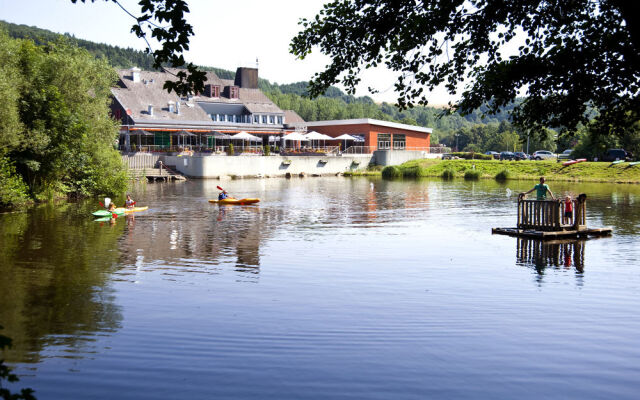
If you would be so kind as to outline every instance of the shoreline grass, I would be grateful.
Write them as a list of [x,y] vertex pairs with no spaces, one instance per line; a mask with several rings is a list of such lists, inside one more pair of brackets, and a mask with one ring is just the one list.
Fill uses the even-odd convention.
[[[631,166],[627,163],[613,165],[607,162],[586,162],[565,166],[555,161],[509,161],[487,160],[443,160],[424,159],[420,160],[413,160],[394,167],[393,177],[398,177],[397,171],[401,172],[400,177],[442,177],[462,179],[467,175],[467,179],[484,179],[511,180],[536,180],[542,176],[551,181],[596,182],[611,183],[640,183],[640,165]],[[376,175],[386,176],[382,171],[369,171],[361,174],[345,174],[345,176]]]

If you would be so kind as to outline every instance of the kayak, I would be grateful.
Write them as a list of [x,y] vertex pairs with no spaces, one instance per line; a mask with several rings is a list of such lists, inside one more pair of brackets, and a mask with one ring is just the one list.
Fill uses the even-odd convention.
[[610,164],[613,165],[623,163],[626,161],[624,160],[616,160],[618,161],[614,161]]
[[640,164],[640,161],[635,161],[637,162],[633,162],[629,163],[629,166],[634,166]]
[[245,198],[241,199],[229,198],[225,198],[227,199],[219,200],[209,200],[210,203],[224,204],[233,205],[245,205],[258,203],[261,200],[257,198]]
[[582,162],[586,161],[586,159],[584,158],[580,159],[567,161],[561,164],[564,166],[566,166]]
[[100,217],[110,217],[114,214],[119,215],[123,215],[125,212],[125,208],[116,208],[116,209],[112,211],[104,210],[99,210],[95,212],[92,213],[93,216]]
[[101,217],[96,219],[95,218],[94,222],[107,222],[111,220],[113,218],[111,217]]
[[145,207],[135,207],[131,209],[125,209],[125,213],[139,212],[144,211],[148,209],[148,206],[143,206]]

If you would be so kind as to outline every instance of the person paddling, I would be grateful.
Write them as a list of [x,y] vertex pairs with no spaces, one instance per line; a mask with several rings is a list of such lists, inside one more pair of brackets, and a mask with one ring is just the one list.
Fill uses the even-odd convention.
[[227,192],[224,190],[223,190],[219,193],[218,200],[222,200],[227,198],[229,197]]
[[552,192],[547,184],[545,184],[545,178],[540,176],[540,183],[536,185],[530,190],[519,194],[523,197],[535,190],[537,197],[537,201],[546,200],[547,191],[553,200],[556,200]]
[[136,203],[133,199],[132,199],[130,194],[128,194],[126,195],[125,208],[129,209],[133,209]]

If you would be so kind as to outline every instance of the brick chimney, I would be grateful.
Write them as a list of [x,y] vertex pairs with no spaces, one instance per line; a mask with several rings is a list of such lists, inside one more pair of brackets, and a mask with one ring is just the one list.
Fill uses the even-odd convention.
[[235,85],[241,88],[245,88],[258,89],[258,68],[239,67],[236,72],[235,79]]

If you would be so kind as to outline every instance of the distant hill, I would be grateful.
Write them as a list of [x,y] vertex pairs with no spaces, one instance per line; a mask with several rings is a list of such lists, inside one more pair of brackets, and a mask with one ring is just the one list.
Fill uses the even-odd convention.
[[[299,82],[279,84],[260,78],[259,86],[281,109],[293,109],[306,121],[359,118],[374,118],[434,128],[433,142],[452,136],[454,131],[480,124],[497,124],[509,120],[507,109],[497,115],[482,118],[483,110],[478,110],[466,116],[456,114],[437,118],[442,112],[441,107],[416,107],[401,112],[394,106],[388,103],[376,104],[372,98],[367,96],[356,97],[348,95],[338,88],[330,87],[323,96],[312,100],[307,97],[308,82]],[[151,56],[143,51],[84,40],[69,34],[60,34],[33,26],[21,25],[0,21],[0,28],[6,31],[10,37],[33,40],[36,44],[45,44],[63,37],[97,57],[104,57],[116,68],[130,68],[134,66],[147,70],[152,70],[153,60]],[[208,66],[199,66],[204,70],[215,72],[221,79],[234,79],[236,72]]]

